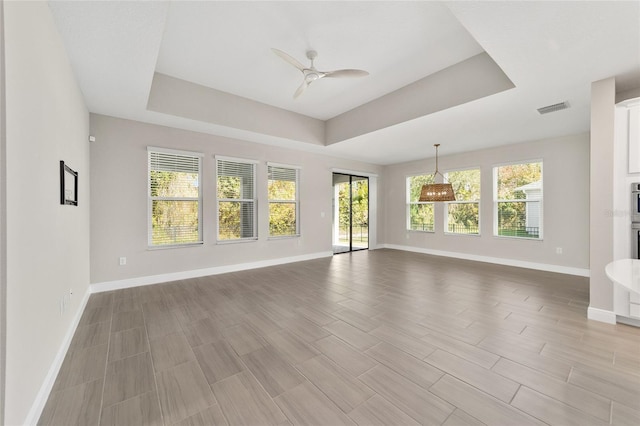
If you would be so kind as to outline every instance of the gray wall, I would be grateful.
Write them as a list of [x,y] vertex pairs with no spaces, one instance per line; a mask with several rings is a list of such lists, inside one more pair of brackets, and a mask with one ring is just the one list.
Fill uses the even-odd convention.
[[[93,195],[91,209],[91,283],[101,283],[166,274],[321,253],[331,252],[332,194],[332,167],[379,174],[382,168],[378,166],[299,151],[231,139],[211,135],[91,114],[91,134],[97,138],[91,145],[91,191]],[[153,146],[203,152],[203,221],[204,245],[189,247],[147,250],[147,146]],[[216,245],[215,176],[214,155],[220,155],[257,160],[258,219],[259,241]],[[266,181],[267,161],[301,166],[300,200],[301,206],[301,238],[267,240],[268,226],[268,211]],[[117,259],[122,256],[127,257],[127,265],[119,266]]]
[[[5,424],[12,425],[35,423],[47,394],[40,389],[52,384],[50,374],[54,365],[62,359],[65,344],[82,307],[81,303],[89,288],[89,148],[88,144],[89,116],[46,2],[5,2],[4,6],[6,106],[6,233],[7,315]],[[59,160],[63,160],[80,173],[79,206],[64,206],[59,203]],[[64,313],[60,313],[60,298],[71,289],[75,292]]]
[[[385,243],[422,249],[451,252],[467,257],[480,256],[539,264],[543,269],[548,265],[585,270],[589,269],[589,137],[587,133],[559,138],[518,144],[448,156],[440,156],[439,166],[440,172],[469,168],[481,168],[480,236],[462,235],[445,235],[443,231],[445,216],[444,203],[436,203],[435,213],[436,233],[406,231],[406,176],[418,174],[432,174],[435,168],[434,159],[387,166],[384,173],[385,218],[383,239]],[[492,170],[495,165],[539,159],[543,160],[544,203],[543,207],[544,233],[543,241],[493,237],[493,204]],[[556,254],[556,247],[562,247],[563,255]]]

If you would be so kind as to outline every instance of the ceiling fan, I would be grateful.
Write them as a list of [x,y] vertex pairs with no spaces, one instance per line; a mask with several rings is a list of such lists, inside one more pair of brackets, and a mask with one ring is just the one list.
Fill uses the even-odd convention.
[[309,50],[306,52],[306,56],[311,62],[310,66],[308,67],[303,66],[300,62],[288,54],[278,49],[272,48],[272,51],[281,58],[295,67],[303,73],[303,82],[294,93],[293,98],[298,98],[306,89],[310,84],[317,80],[327,77],[333,78],[358,77],[366,76],[370,73],[366,71],[355,69],[346,69],[331,71],[318,71],[314,66],[314,61],[317,56],[317,52],[313,50]]

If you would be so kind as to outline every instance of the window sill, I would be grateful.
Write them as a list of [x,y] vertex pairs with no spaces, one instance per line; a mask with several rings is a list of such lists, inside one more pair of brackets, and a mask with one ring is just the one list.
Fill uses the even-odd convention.
[[169,249],[184,248],[200,246],[201,246],[205,245],[203,241],[199,241],[199,242],[180,244],[165,245],[159,246],[148,246],[147,249],[148,251],[163,250]]
[[435,232],[435,230],[415,230],[407,229],[404,231],[411,233],[427,233],[434,234]]
[[543,241],[543,238],[522,237],[516,236],[509,236],[493,235],[494,238],[500,239],[511,240],[509,239],[517,240],[532,241],[536,241],[540,242]]
[[226,240],[218,240],[216,241],[216,245],[226,245],[235,244],[246,243],[257,242],[259,238],[246,238],[246,239]]
[[275,240],[287,240],[292,239],[299,238],[302,236],[299,234],[294,234],[296,235],[277,236],[271,236],[267,238],[268,241]]
[[444,232],[444,235],[447,236],[466,236],[479,237],[482,235],[479,233],[462,233],[448,232]]

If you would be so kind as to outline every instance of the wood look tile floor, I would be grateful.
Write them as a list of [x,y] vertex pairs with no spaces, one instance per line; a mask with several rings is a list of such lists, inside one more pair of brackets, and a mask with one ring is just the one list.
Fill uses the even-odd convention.
[[589,286],[586,278],[416,254],[386,249],[359,252],[292,264],[96,294],[89,300],[39,423],[43,425],[273,425],[290,424],[329,425],[570,425],[640,425],[640,328],[587,321]]

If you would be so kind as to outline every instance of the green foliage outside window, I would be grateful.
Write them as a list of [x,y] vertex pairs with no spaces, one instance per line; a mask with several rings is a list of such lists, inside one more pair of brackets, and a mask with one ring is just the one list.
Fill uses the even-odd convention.
[[217,237],[218,241],[245,239],[257,238],[255,225],[256,217],[255,213],[254,184],[255,164],[246,162],[223,159],[217,159],[217,179],[216,186],[218,205],[218,232]]
[[479,234],[479,210],[480,190],[480,169],[471,169],[469,170],[454,171],[446,174],[448,182],[452,184],[456,198],[456,202],[451,202],[447,204],[447,232],[451,233],[468,234]]
[[218,176],[217,187],[217,197],[220,199],[241,199],[241,178],[237,176],[223,176]]
[[412,176],[407,178],[409,203],[409,220],[408,229],[411,230],[427,231],[434,232],[434,205],[431,201],[427,203],[418,201],[420,196],[421,189],[424,184],[434,183],[434,179],[432,174],[424,175]]
[[[368,229],[369,211],[368,207],[369,194],[368,179],[364,179],[353,177],[351,185],[351,194],[349,191],[350,187],[348,182],[338,183],[339,223],[341,241],[348,241],[348,237],[350,222],[349,216],[351,212],[351,228],[353,240],[359,242],[368,242]],[[350,200],[351,202],[351,211],[350,208]]]
[[270,236],[291,236],[296,235],[297,231],[296,226],[296,203],[275,203],[273,202],[269,204],[269,230]]
[[[292,236],[297,234],[297,225],[296,180],[269,179],[268,184],[269,212],[269,236]],[[290,169],[292,172],[290,178],[295,179],[295,170]]]
[[[231,240],[242,238],[241,219],[241,203],[238,201],[218,201],[218,240]],[[238,200],[242,198],[242,181],[240,176],[229,176],[219,175],[217,179],[217,196],[219,200]]]
[[537,203],[539,206],[539,201],[527,201],[527,194],[520,188],[524,186],[542,180],[542,163],[537,162],[502,166],[496,168],[497,225],[499,236],[512,236],[530,238],[539,238],[540,232],[540,226],[534,228],[526,226],[527,212],[527,203]]
[[198,199],[199,193],[198,173],[189,173],[172,171],[150,170],[150,194],[152,198],[151,226],[152,230],[151,245],[165,245],[191,243],[200,241],[199,224],[199,203]]

